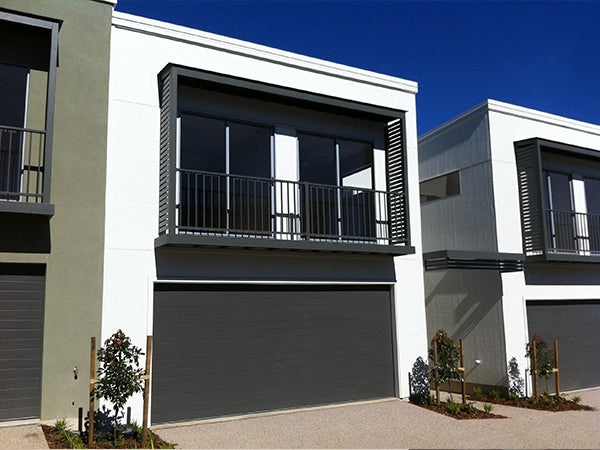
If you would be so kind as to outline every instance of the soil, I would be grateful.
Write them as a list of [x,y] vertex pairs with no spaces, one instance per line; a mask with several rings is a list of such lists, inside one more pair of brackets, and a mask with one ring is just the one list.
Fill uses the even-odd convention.
[[472,395],[468,396],[469,399],[474,401],[500,404],[509,406],[533,409],[557,412],[560,411],[566,411],[581,410],[592,411],[595,409],[589,406],[576,403],[563,397],[560,397],[561,401],[555,401],[549,404],[548,398],[556,399],[556,396],[544,396],[540,395],[539,399],[536,403],[532,403],[529,398],[519,398],[514,400],[503,397],[494,398],[484,394],[477,396]]
[[437,412],[448,416],[458,420],[475,419],[496,419],[507,418],[504,416],[486,412],[475,408],[473,412],[469,412],[462,410],[455,414],[449,411],[448,407],[446,402],[440,402],[440,406],[434,405],[422,405],[424,404],[417,405],[414,403],[417,406]]
[[[153,432],[149,430],[149,433],[152,435],[154,443],[154,447],[151,447],[150,440],[148,440],[148,445],[145,447],[141,447],[141,441],[131,438],[118,440],[116,444],[112,440],[108,441],[95,441],[91,447],[88,447],[86,442],[85,444],[85,448],[101,449],[107,448],[174,448],[173,444],[166,442]],[[61,438],[55,427],[52,426],[42,425],[42,429],[45,435],[49,449],[66,449],[71,448]]]

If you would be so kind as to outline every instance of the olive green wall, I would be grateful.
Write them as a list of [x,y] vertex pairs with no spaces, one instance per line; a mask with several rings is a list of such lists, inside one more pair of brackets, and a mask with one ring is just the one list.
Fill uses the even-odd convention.
[[[41,418],[76,417],[78,407],[87,405],[90,350],[90,336],[100,336],[101,329],[107,126],[109,54],[112,8],[111,3],[91,0],[3,0],[1,7],[9,9],[63,20],[59,33],[59,66],[57,70],[53,150],[51,203],[55,204],[55,215],[49,221],[51,253],[26,254],[16,252],[0,254],[0,261],[27,262],[47,262],[42,399]],[[39,117],[36,99],[30,99],[31,116],[38,125]],[[39,74],[32,78],[31,95],[40,91]],[[79,369],[79,378],[74,380],[73,369],[76,365]]]

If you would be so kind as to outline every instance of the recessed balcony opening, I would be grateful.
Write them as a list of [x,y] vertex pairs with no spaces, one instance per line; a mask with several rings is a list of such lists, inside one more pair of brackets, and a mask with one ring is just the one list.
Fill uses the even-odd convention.
[[158,245],[246,245],[270,248],[335,251],[369,251],[377,253],[402,254],[415,252],[409,242],[406,179],[405,173],[402,112],[211,73],[169,65],[161,73],[161,179]]

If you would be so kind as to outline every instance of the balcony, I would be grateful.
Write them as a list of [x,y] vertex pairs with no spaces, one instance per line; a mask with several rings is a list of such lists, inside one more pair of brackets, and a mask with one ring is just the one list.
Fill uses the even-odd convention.
[[352,187],[322,185],[311,183],[242,176],[191,170],[177,169],[176,223],[173,235],[163,235],[157,239],[157,245],[208,245],[223,247],[235,247],[382,253],[398,255],[414,253],[414,248],[409,246],[407,235],[399,239],[396,233],[391,233],[392,225],[389,219],[395,206],[406,202],[404,194]]
[[600,257],[600,215],[580,213],[569,211],[563,211],[548,209],[546,213],[548,232],[547,252],[552,255],[575,256],[591,256]]
[[46,143],[46,131],[4,126],[0,126],[0,212],[15,212],[46,215],[51,216],[54,212],[54,207],[46,202],[44,195],[44,167]]

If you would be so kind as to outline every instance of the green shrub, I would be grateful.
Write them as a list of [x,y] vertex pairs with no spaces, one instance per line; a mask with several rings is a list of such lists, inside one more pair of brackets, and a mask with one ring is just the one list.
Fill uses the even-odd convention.
[[484,410],[486,413],[490,413],[491,412],[493,408],[492,404],[484,403],[483,408],[484,406]]
[[81,449],[85,448],[85,446],[78,436],[71,432],[68,427],[65,420],[61,419],[56,421],[54,426],[58,433],[60,438],[67,447],[73,449]]
[[529,403],[533,404],[537,404],[538,402],[538,400],[534,397],[530,397],[528,401],[529,401]]
[[582,398],[579,396],[574,396],[572,399],[572,400],[575,404],[579,404],[581,402]]
[[139,358],[143,354],[140,348],[133,345],[130,339],[120,329],[104,342],[105,347],[98,350],[97,355],[100,366],[98,373],[98,380],[94,389],[94,394],[111,402],[115,413],[113,437],[117,440],[118,412],[123,409],[128,399],[134,394],[142,390],[142,381],[140,377],[144,374],[144,370],[139,367]]
[[434,396],[432,395],[428,395],[424,397],[423,396],[422,404],[427,406],[431,406],[435,404],[436,404],[436,400]]
[[483,395],[482,390],[482,389],[478,387],[474,387],[476,388],[473,388],[473,395],[476,397],[481,397]]
[[495,399],[499,398],[501,394],[500,391],[494,390],[492,389],[488,394],[489,397],[493,399]]
[[551,396],[550,392],[547,391],[543,391],[541,394],[542,396],[547,397]]
[[449,400],[447,404],[448,409],[452,414],[457,415],[461,410],[461,406],[451,400]]
[[432,363],[430,367],[430,379],[438,386],[446,381],[455,380],[460,380],[463,374],[458,369],[460,361],[460,349],[456,346],[454,342],[443,329],[437,331],[431,342],[431,346],[428,352],[430,361],[434,360],[433,346],[435,341],[437,349],[437,369]]
[[515,393],[510,393],[509,395],[509,399],[513,401],[517,401],[519,398],[519,396]]
[[544,397],[544,401],[548,407],[549,407],[553,406],[555,401],[553,397],[549,396],[545,396],[547,397]]
[[530,341],[526,346],[526,357],[530,358],[532,368],[534,367],[533,358],[533,344],[535,341],[537,361],[537,373],[542,376],[547,380],[549,379],[553,372],[554,366],[554,355],[553,350],[549,349],[548,346],[539,334],[535,333]]
[[476,410],[473,402],[469,402],[465,404],[463,404],[461,405],[461,409],[465,412],[469,414],[471,414],[475,413]]

